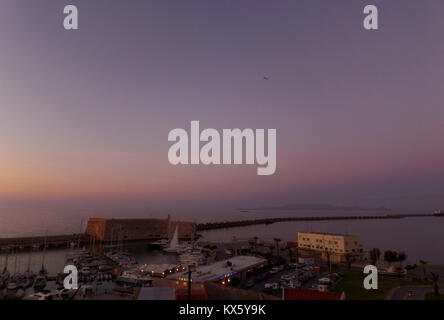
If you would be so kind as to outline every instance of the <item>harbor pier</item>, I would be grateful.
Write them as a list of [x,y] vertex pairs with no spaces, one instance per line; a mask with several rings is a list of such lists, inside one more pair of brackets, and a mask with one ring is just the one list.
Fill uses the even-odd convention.
[[42,236],[24,237],[4,238],[0,238],[0,247],[3,251],[8,249],[8,247],[17,247],[23,250],[37,249],[46,247],[51,248],[66,247],[72,245],[70,244],[80,245],[84,244],[90,241],[84,234],[72,234],[68,235],[62,235]]
[[361,216],[357,215],[351,216],[316,216],[294,217],[269,218],[259,219],[254,219],[234,221],[217,222],[201,223],[197,225],[197,231],[201,231],[210,230],[230,228],[247,226],[264,224],[267,225],[281,222],[300,221],[317,221],[340,220],[364,220],[387,219],[399,219],[417,217],[434,217],[437,215],[431,214],[389,214],[385,215],[365,215]]

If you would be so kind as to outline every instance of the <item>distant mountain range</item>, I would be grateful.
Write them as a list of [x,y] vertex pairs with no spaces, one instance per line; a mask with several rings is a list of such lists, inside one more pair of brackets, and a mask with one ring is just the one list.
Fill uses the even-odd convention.
[[287,205],[270,207],[248,208],[241,208],[238,210],[245,211],[265,211],[263,210],[272,211],[299,211],[303,210],[308,211],[391,211],[391,209],[383,207],[369,208],[365,208],[357,206],[338,206],[326,204],[293,204],[291,205]]

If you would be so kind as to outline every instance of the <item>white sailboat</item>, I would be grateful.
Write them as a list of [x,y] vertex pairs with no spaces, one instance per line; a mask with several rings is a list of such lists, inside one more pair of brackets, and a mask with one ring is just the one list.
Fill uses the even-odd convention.
[[163,250],[168,253],[178,253],[179,249],[178,232],[178,225],[176,225],[176,228],[172,238],[168,247],[164,248]]

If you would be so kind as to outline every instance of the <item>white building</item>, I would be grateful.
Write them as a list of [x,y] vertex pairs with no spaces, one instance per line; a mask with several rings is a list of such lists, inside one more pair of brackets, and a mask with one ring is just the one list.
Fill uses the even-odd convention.
[[331,262],[345,262],[345,256],[348,254],[356,259],[362,256],[363,250],[362,246],[359,242],[359,237],[352,235],[320,233],[302,232],[298,232],[298,245],[299,249],[320,252],[323,257],[330,255]]

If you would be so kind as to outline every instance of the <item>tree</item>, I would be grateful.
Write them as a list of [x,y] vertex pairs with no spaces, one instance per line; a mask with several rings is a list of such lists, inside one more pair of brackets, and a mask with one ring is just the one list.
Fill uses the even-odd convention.
[[269,253],[270,257],[273,257],[273,251],[275,247],[275,245],[274,245],[270,243],[265,246],[269,248]]
[[379,249],[377,248],[373,248],[373,249],[369,251],[369,257],[372,264],[372,265],[376,265],[377,262],[380,258],[380,254],[381,254]]
[[433,285],[433,286],[435,293],[436,296],[440,296],[439,287],[439,275],[432,272],[431,273],[431,278]]
[[327,263],[329,271],[330,272],[332,271],[331,256],[329,251],[327,250],[324,252],[326,253]]
[[427,261],[421,260],[419,262],[423,271],[424,279],[427,280]]
[[351,269],[351,265],[353,261],[354,260],[352,255],[351,254],[347,252],[344,256],[345,258],[347,269],[347,271],[350,271]]
[[290,262],[293,262],[294,260],[293,252],[292,248],[288,247],[287,248],[289,259]]
[[395,262],[397,259],[397,253],[394,251],[388,250],[384,252],[384,260],[390,264],[393,262]]
[[257,251],[258,239],[260,239],[256,236],[253,237],[254,245],[254,252],[256,255]]
[[402,251],[397,254],[397,259],[399,262],[399,266],[401,267],[402,262],[405,261],[407,256],[406,256],[405,252]]

